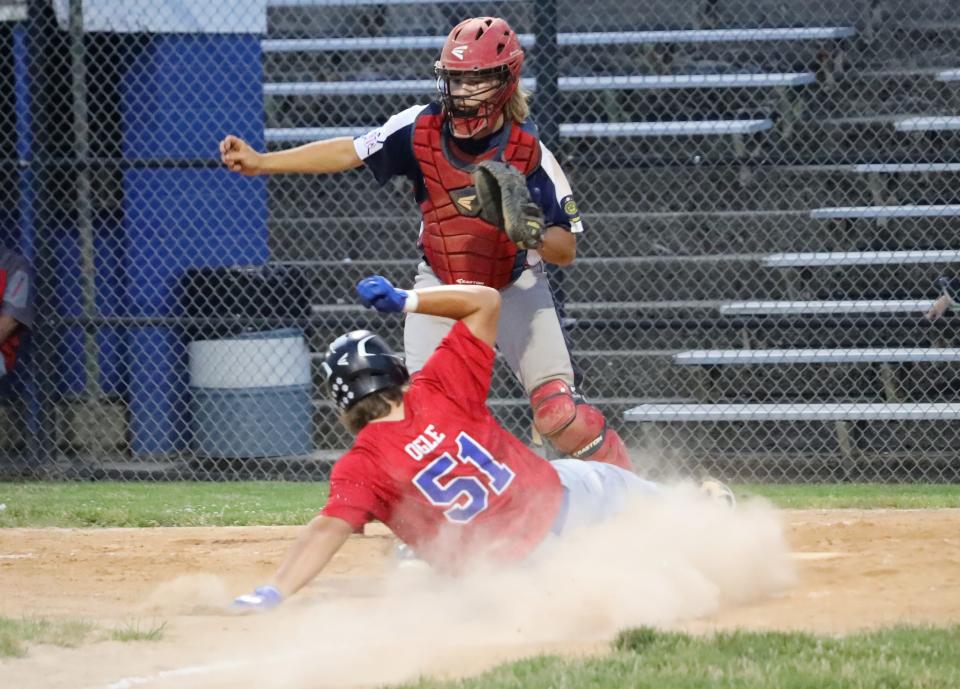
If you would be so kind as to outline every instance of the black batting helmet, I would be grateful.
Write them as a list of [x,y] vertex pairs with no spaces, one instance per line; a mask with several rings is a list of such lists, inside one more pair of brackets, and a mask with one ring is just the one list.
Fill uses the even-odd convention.
[[402,358],[392,350],[382,338],[366,330],[359,330],[340,336],[329,346],[323,364],[328,394],[340,410],[347,410],[361,399],[371,394],[390,387],[403,385],[408,381],[409,375]]

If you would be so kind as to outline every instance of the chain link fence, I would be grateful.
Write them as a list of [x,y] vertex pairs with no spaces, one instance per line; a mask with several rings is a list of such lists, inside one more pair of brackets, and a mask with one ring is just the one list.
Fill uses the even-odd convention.
[[[350,441],[320,391],[316,354],[345,329],[372,328],[402,349],[402,325],[359,308],[351,293],[358,278],[375,272],[410,287],[416,268],[419,212],[405,182],[380,187],[364,168],[333,176],[240,177],[220,168],[216,143],[229,132],[269,151],[330,136],[360,135],[434,95],[433,65],[448,30],[465,17],[497,12],[519,32],[528,55],[523,74],[534,91],[533,116],[571,181],[586,224],[574,265],[551,273],[586,396],[606,413],[652,475],[707,471],[733,481],[954,481],[959,475],[960,359],[955,316],[925,317],[940,293],[934,279],[952,274],[960,260],[960,5],[952,0],[645,0],[452,2],[373,0],[0,0],[0,200],[0,244],[29,258],[36,270],[37,322],[13,370],[0,381],[0,474],[17,476],[154,478],[317,477]],[[498,364],[490,403],[507,426],[525,438],[530,426],[527,398],[504,365]]]

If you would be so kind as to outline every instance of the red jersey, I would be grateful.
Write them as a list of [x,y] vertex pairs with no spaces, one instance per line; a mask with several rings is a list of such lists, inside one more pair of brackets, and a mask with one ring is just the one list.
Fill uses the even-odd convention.
[[553,467],[497,423],[486,405],[495,351],[473,335],[463,323],[457,322],[421,371],[415,375],[404,397],[405,419],[370,423],[359,432],[352,448],[333,465],[329,500],[321,514],[344,520],[357,529],[375,518],[381,521],[436,569],[456,572],[478,556],[509,562],[524,558],[543,540],[557,515],[562,501],[562,485]]
[[32,275],[30,267],[26,260],[18,254],[0,247],[0,316],[11,316],[21,325],[7,339],[0,343],[0,358],[4,364],[0,368],[0,377],[11,370],[15,362],[18,348],[21,343],[21,336],[25,330],[32,327],[34,318]]

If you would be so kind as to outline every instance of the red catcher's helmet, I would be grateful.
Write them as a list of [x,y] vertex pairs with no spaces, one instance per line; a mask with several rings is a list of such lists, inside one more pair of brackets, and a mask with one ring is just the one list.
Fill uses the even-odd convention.
[[[463,21],[451,31],[443,47],[440,58],[435,65],[439,95],[455,136],[466,138],[485,133],[493,128],[504,107],[518,87],[524,54],[517,36],[505,20],[491,17],[478,17]],[[490,85],[478,91],[463,87],[470,84],[484,83]]]

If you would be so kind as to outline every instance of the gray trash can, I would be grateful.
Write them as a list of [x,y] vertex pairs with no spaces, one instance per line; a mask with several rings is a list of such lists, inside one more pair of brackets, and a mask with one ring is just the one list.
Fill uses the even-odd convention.
[[312,382],[309,351],[301,330],[284,329],[271,331],[248,333],[225,339],[193,341],[188,346],[193,448],[198,455],[214,458],[245,458],[309,455],[313,448],[313,417]]

